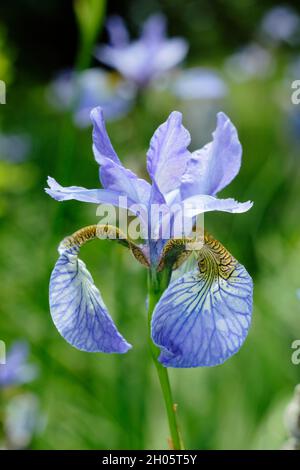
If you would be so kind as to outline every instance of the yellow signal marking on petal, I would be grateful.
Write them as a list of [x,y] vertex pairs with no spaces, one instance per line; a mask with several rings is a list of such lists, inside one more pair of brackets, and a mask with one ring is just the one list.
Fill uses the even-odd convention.
[[237,263],[237,262],[229,252],[219,241],[215,239],[206,231],[204,234],[204,244],[200,250],[186,250],[186,244],[190,246],[198,240],[193,238],[171,239],[167,242],[163,250],[157,269],[159,271],[163,270],[166,265],[172,266],[173,270],[177,269],[193,252],[196,253],[200,272],[204,274],[207,273],[208,277],[213,278],[220,275],[223,279],[228,279],[232,273]]
[[162,271],[167,264],[171,265],[174,270],[176,269],[191,255],[192,251],[186,250],[187,239],[170,239],[164,247],[157,269],[158,272]]
[[237,262],[233,256],[229,252],[219,241],[215,239],[209,234],[205,231],[204,242],[205,242],[203,248],[197,253],[199,258],[198,266],[201,273],[207,273],[215,277],[221,276],[224,279],[228,279],[234,270],[236,266]]

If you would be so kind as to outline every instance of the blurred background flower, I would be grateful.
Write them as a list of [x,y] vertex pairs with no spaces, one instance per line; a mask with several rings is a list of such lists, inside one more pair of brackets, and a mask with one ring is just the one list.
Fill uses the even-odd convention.
[[30,445],[35,436],[37,436],[44,430],[46,422],[45,417],[42,415],[38,398],[34,394],[24,393],[25,394],[18,395],[9,400],[8,404],[5,411],[4,425],[5,437],[6,435],[5,442],[6,449],[25,449]]
[[135,95],[135,91],[132,85],[119,78],[116,74],[105,71],[98,68],[94,68],[79,72],[63,72],[51,83],[47,91],[47,97],[50,104],[55,108],[61,111],[68,111],[73,114],[74,123],[80,127],[85,127],[91,125],[90,116],[90,112],[92,108],[99,105],[102,107],[105,117],[108,121],[120,118],[127,113],[132,106]]
[[191,67],[178,72],[170,78],[167,88],[177,99],[176,107],[183,111],[185,122],[191,133],[192,137],[192,144],[195,148],[199,147],[205,143],[215,125],[217,112],[223,108],[224,100],[228,92],[228,88],[221,74],[217,71],[211,68],[203,67]]
[[22,390],[24,384],[28,384],[36,379],[38,375],[38,370],[37,366],[28,360],[29,352],[29,347],[26,341],[15,341],[11,346],[0,366],[0,449],[23,449],[28,447],[36,434],[44,428],[46,422],[45,415],[41,414],[39,399],[36,395]]
[[147,19],[143,25],[140,36],[137,40],[129,41],[129,36],[126,27],[122,18],[118,16],[114,16],[109,18],[107,25],[109,36],[110,44],[98,46],[95,53],[96,57],[103,63],[117,70],[125,78],[131,81],[138,87],[142,88],[148,85],[153,81],[176,66],[183,60],[187,53],[188,46],[187,41],[182,38],[167,38],[166,33],[166,18],[161,14],[154,14]]
[[299,15],[295,9],[288,5],[278,5],[266,12],[262,19],[260,29],[261,29],[261,33],[264,39],[271,44],[275,45],[281,42],[286,42],[291,44],[298,43],[300,39],[300,19]]
[[13,163],[19,163],[23,161],[28,157],[30,150],[30,139],[27,135],[13,134],[0,134],[0,160],[4,160]]
[[17,386],[24,383],[32,381],[36,377],[37,373],[36,367],[28,362],[28,354],[29,352],[27,343],[19,341],[14,343],[9,350],[6,357],[6,363],[1,365],[0,370],[0,388],[4,388],[8,387]]
[[269,51],[258,44],[254,43],[251,43],[236,52],[227,58],[225,62],[225,69],[231,79],[240,82],[252,79],[256,79],[265,78],[271,75],[274,71],[275,64],[274,63],[274,59]]

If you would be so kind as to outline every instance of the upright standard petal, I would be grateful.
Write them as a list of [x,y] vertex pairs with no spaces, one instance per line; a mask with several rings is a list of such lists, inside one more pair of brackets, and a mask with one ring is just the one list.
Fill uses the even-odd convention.
[[114,16],[109,17],[107,21],[106,27],[109,35],[110,44],[113,46],[118,47],[123,47],[127,45],[129,41],[129,37],[127,29],[125,24],[123,18],[117,15],[112,15]]
[[97,108],[92,109],[90,116],[93,124],[93,150],[96,161],[101,165],[103,164],[106,158],[120,164],[121,163],[111,143],[106,130],[104,118],[102,109],[99,107],[95,107]]
[[102,109],[98,107],[93,109],[91,113],[91,117],[94,125],[93,136],[93,147],[96,159],[101,166],[100,169],[100,180],[104,188],[107,190],[113,191],[129,198],[129,204],[148,204],[150,196],[150,192],[151,188],[149,183],[144,180],[139,178],[130,170],[124,168],[121,162],[117,156],[111,144],[108,136],[106,132]]
[[148,202],[150,197],[151,187],[149,183],[143,179],[137,177],[134,172],[110,160],[106,160],[100,169],[100,179],[103,186],[105,188],[112,191],[116,191],[123,195],[127,196],[133,204],[148,204]]
[[153,73],[154,77],[155,77],[162,73],[172,69],[184,59],[188,51],[188,43],[183,38],[175,37],[170,39],[166,40],[158,47],[153,60]]
[[166,18],[164,15],[157,13],[159,14],[154,14],[149,17],[145,22],[142,27],[141,40],[151,43],[155,42],[159,42],[163,40],[166,36]]
[[89,352],[124,353],[128,351],[131,347],[117,330],[110,316],[99,292],[94,283],[91,275],[82,261],[78,257],[79,248],[77,246],[67,249],[63,249],[51,275],[49,296],[51,316],[56,327],[65,340],[77,349]]
[[183,176],[181,188],[182,196],[184,198],[198,194],[215,195],[232,181],[240,170],[242,150],[238,137],[236,129],[228,117],[223,113],[218,113],[217,120],[217,127],[213,135],[213,141],[208,144],[201,149],[193,153],[187,165],[187,170]]
[[187,148],[190,143],[190,134],[182,124],[182,113],[175,111],[170,114],[166,122],[159,126],[152,138],[150,142],[150,147],[147,154],[147,169],[151,178],[156,184],[160,191],[165,194],[177,188],[186,169],[186,165],[190,154]]
[[253,289],[252,280],[244,267],[234,259],[220,243],[206,236],[206,242],[199,254],[199,269],[188,273],[171,283],[160,299],[154,311],[152,319],[152,336],[154,343],[162,350],[159,359],[165,367],[180,367],[184,368],[206,366],[213,366],[221,364],[238,351],[246,338],[251,322]]

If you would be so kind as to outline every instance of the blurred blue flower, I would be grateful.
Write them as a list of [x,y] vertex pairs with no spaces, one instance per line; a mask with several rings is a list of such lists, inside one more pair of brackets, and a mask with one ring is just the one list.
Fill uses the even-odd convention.
[[138,87],[145,87],[153,80],[173,68],[185,58],[188,49],[187,42],[182,38],[166,38],[166,22],[165,17],[159,14],[154,14],[144,23],[140,37],[136,40],[130,42],[127,30],[122,18],[118,16],[114,16],[110,18],[107,25],[110,41],[110,45],[101,45],[96,48],[96,57],[103,63],[117,70],[122,76],[131,81]]
[[250,43],[228,57],[225,62],[225,70],[232,79],[237,82],[243,82],[255,78],[262,79],[271,75],[274,71],[275,65],[273,56],[267,49],[256,43]]
[[5,364],[0,365],[0,388],[4,388],[13,386],[17,386],[31,381],[36,377],[37,373],[37,368],[33,365],[28,363],[28,357],[29,351],[27,343],[23,341],[18,341],[13,344],[7,354],[6,360]]
[[[222,101],[226,96],[228,92],[227,85],[219,73],[212,69],[204,67],[193,67],[176,72],[172,78],[171,76],[167,88],[175,95],[178,100],[178,106],[183,113],[192,137],[193,148],[198,148],[205,143],[205,136],[209,135],[215,124],[215,117],[218,111],[222,106]],[[202,130],[200,134],[199,129]]]
[[12,163],[18,163],[22,162],[27,158],[31,148],[31,144],[30,139],[28,135],[20,134],[0,134],[0,160],[5,160]]
[[68,110],[73,113],[74,123],[80,127],[85,127],[91,125],[90,116],[91,109],[99,105],[102,107],[105,117],[109,122],[120,118],[126,114],[132,106],[135,95],[135,91],[132,84],[120,78],[115,74],[97,68],[93,68],[80,72],[70,71],[66,71],[62,73],[52,82],[47,91],[47,98],[49,103],[55,108],[62,111]]
[[30,393],[26,393],[13,397],[9,402],[5,410],[4,426],[6,441],[6,449],[24,449],[29,446],[34,436],[42,431],[45,425],[45,418],[41,413],[39,401],[37,397]]
[[295,41],[298,42],[299,38],[300,16],[297,13],[292,7],[283,5],[281,6],[277,6],[269,10],[264,16],[262,20],[260,29],[263,36],[266,40],[272,44],[276,44],[282,42],[287,42],[293,44]]
[[227,92],[227,87],[224,81],[217,72],[211,69],[203,67],[194,67],[181,71],[172,82],[171,87],[171,91],[179,98],[185,100],[208,100],[221,98],[225,96]]
[[[99,204],[104,203],[126,208],[139,217],[143,230],[144,243],[138,246],[129,238],[123,238],[118,231],[111,237],[111,227],[107,225],[91,226],[80,230],[63,241],[59,248],[60,256],[52,273],[50,283],[50,309],[53,320],[60,334],[71,344],[79,349],[92,352],[125,353],[131,347],[117,330],[104,304],[101,296],[84,264],[78,257],[80,247],[87,241],[105,235],[118,241],[130,248],[134,256],[152,272],[171,271],[180,266],[193,252],[188,249],[186,244],[189,236],[193,240],[193,225],[197,215],[213,210],[237,213],[245,212],[251,208],[252,202],[239,203],[233,199],[220,199],[216,195],[232,181],[240,170],[242,150],[235,127],[224,113],[219,113],[212,142],[192,153],[188,149],[191,140],[189,133],[183,126],[181,113],[174,111],[156,131],[152,137],[147,155],[147,168],[152,184],[140,178],[124,167],[113,148],[106,132],[102,110],[96,107],[91,114],[94,127],[93,134],[93,149],[95,158],[100,167],[100,180],[104,189],[86,189],[82,187],[63,187],[49,177],[46,192],[56,200],[63,201],[72,199]],[[221,363],[238,351],[245,339],[250,325],[252,308],[252,280],[243,266],[217,241],[205,232],[203,246],[196,248],[197,268],[172,281],[157,304],[152,317],[152,339],[161,349],[160,360],[164,366],[176,367],[214,366]],[[190,223],[188,232],[183,233],[177,217],[181,212]],[[166,210],[162,217],[152,219],[152,209],[158,207]],[[163,221],[169,216],[169,236],[165,236]]]

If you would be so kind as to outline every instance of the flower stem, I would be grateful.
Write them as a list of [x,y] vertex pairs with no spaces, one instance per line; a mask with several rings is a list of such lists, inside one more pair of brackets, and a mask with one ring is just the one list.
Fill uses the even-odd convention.
[[168,369],[163,366],[158,360],[160,352],[159,348],[151,341],[151,320],[153,311],[164,289],[165,280],[158,277],[156,273],[150,272],[149,277],[149,285],[148,289],[149,297],[148,318],[149,336],[150,347],[152,358],[156,368],[165,404],[167,415],[173,450],[183,450],[183,445],[178,428],[176,411],[176,407],[173,401],[171,388],[168,373]]

